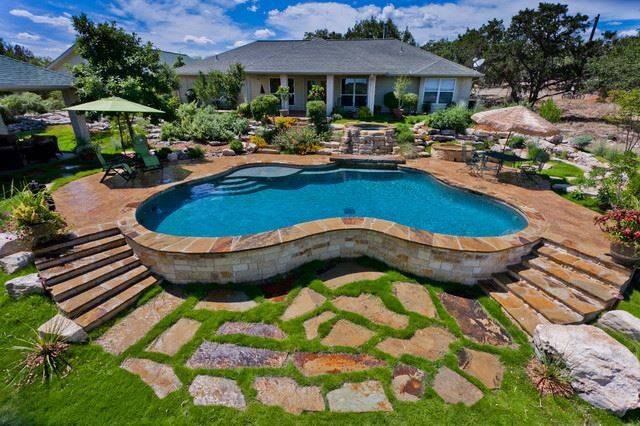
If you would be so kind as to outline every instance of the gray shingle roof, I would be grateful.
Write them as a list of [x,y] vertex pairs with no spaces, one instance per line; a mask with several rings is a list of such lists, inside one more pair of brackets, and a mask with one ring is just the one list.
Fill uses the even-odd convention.
[[192,62],[177,70],[179,75],[196,75],[200,72],[216,70],[224,71],[233,63],[242,63],[248,73],[329,74],[379,74],[417,76],[435,76],[440,75],[466,77],[479,77],[483,74],[440,57],[424,50],[396,40],[386,39],[340,40],[327,40],[315,39],[308,40],[257,41],[202,60]]
[[50,90],[63,89],[71,87],[73,82],[72,77],[68,75],[23,62],[1,55],[0,56],[0,91],[40,90]]

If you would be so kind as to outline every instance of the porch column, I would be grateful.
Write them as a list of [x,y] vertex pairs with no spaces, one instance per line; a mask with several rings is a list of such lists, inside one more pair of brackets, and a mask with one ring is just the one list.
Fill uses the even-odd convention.
[[[281,74],[280,77],[280,86],[283,87],[288,87],[288,76],[285,74]],[[283,110],[284,109],[289,110],[289,104],[288,97],[283,103],[281,106]]]
[[334,75],[326,75],[326,112],[328,117],[333,112],[334,106],[334,101],[335,97],[334,92]]
[[[90,142],[90,134],[86,123],[84,114],[80,114],[74,111],[68,111],[69,116],[77,143],[77,145],[85,144]],[[63,98],[65,106],[72,106],[72,104],[78,100],[73,89],[67,89],[62,91]]]
[[3,123],[2,115],[0,115],[0,135],[7,135],[9,134],[8,129],[4,122]]
[[418,95],[417,113],[419,114],[422,113],[423,109],[424,101],[424,93],[425,91],[427,78],[425,77],[420,77]]
[[367,106],[373,114],[375,103],[376,80],[376,75],[370,75],[368,79],[367,102]]

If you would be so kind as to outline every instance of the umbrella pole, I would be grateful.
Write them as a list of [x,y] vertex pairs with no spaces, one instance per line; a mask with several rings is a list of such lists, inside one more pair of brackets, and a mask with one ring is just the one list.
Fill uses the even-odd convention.
[[121,141],[121,148],[124,156],[125,155],[126,155],[124,144],[123,134],[122,129],[120,117],[120,113],[116,115],[119,131],[119,133]]
[[503,148],[502,152],[505,152],[507,145],[508,145],[511,133],[511,131],[509,131],[507,137],[505,144],[504,146],[503,144]]

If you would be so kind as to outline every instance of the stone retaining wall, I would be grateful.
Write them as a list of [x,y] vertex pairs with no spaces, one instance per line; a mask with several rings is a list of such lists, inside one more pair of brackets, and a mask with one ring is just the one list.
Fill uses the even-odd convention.
[[352,126],[348,126],[344,128],[344,134],[340,142],[340,151],[343,153],[365,155],[385,155],[393,153],[393,149],[396,145],[395,136],[395,130],[391,128],[380,130],[365,130]]

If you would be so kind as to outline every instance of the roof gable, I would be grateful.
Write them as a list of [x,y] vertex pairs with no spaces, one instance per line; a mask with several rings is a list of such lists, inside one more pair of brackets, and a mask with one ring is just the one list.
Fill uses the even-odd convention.
[[6,56],[0,55],[0,91],[42,90],[50,90],[63,89],[71,87],[73,82],[69,75],[44,68],[24,62],[13,59]]

